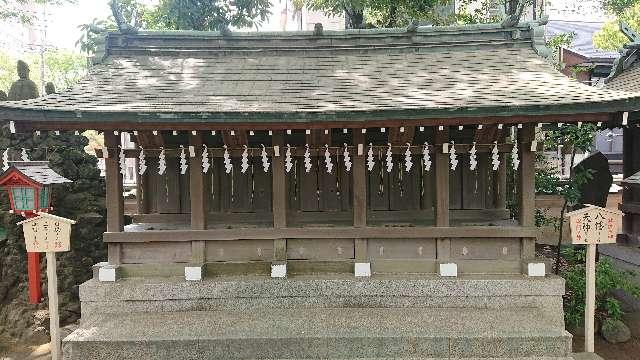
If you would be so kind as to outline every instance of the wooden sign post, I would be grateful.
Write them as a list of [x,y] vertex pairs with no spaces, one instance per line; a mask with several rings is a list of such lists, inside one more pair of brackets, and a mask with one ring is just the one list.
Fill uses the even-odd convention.
[[46,252],[49,307],[51,344],[50,345],[52,360],[57,360],[61,359],[61,342],[59,328],[59,317],[57,284],[56,261],[55,252],[69,251],[70,245],[70,237],[71,225],[76,223],[75,221],[49,214],[40,212],[38,216],[18,223],[18,225],[22,225],[25,238],[26,246],[28,252]]
[[587,249],[586,258],[586,285],[585,328],[585,352],[594,352],[594,344],[595,302],[596,260],[597,244],[611,243],[615,243],[622,214],[620,211],[603,208],[591,205],[586,205],[586,207],[566,214],[569,219],[572,239],[572,244],[582,245],[586,245]]

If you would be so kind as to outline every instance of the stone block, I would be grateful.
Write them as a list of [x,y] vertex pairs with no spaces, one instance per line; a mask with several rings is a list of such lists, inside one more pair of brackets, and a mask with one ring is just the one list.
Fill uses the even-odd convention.
[[371,263],[355,263],[354,266],[354,275],[357,277],[370,277],[371,275]]
[[456,263],[445,263],[439,265],[439,272],[440,276],[447,277],[457,277],[458,273],[458,268]]
[[185,280],[190,281],[198,281],[202,280],[203,270],[202,266],[185,266],[184,271]]
[[544,263],[539,263],[529,262],[531,263],[527,263],[527,275],[530,277],[544,277],[546,274],[546,264]]
[[286,262],[273,262],[271,266],[271,277],[274,278],[285,278],[287,275],[287,266]]
[[119,267],[116,265],[110,265],[108,264],[103,266],[98,269],[98,277],[99,281],[104,282],[114,282],[120,277],[119,274]]
[[108,265],[108,262],[99,262],[92,266],[92,273],[93,279],[99,279],[99,269],[103,267],[104,266]]

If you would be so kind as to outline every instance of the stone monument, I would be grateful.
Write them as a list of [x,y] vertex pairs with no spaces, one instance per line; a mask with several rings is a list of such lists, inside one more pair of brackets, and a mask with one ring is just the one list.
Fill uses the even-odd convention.
[[11,101],[23,100],[37,98],[39,94],[37,86],[34,81],[29,78],[29,74],[30,70],[26,62],[19,60],[17,63],[17,69],[19,80],[15,81],[12,85],[9,91],[8,96],[8,100]]

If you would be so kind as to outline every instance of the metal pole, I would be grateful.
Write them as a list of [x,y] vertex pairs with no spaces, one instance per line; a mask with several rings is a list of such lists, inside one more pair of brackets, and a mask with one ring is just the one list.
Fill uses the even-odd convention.
[[52,360],[59,360],[61,355],[59,325],[58,300],[56,264],[56,257],[55,252],[46,252],[47,266],[48,293],[49,303],[50,329],[51,340],[50,348]]

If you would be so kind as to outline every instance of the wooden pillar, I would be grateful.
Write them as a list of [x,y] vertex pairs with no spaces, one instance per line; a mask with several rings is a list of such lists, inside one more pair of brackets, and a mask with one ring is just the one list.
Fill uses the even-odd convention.
[[518,142],[520,161],[520,165],[518,177],[518,183],[520,212],[519,220],[521,226],[532,227],[536,224],[534,223],[535,203],[535,152],[530,151],[531,143],[534,140],[535,132],[534,124],[524,124],[522,129],[518,130]]
[[[189,135],[189,146],[193,146],[196,156],[189,159],[190,200],[191,216],[191,228],[194,230],[205,230],[207,227],[207,219],[205,197],[204,190],[205,184],[204,174],[202,170],[202,159],[198,153],[202,148],[203,141],[201,132]],[[205,261],[205,241],[192,241],[192,262],[198,264],[203,264]]]
[[[106,148],[109,153],[109,157],[105,159],[106,187],[107,232],[119,232],[123,231],[124,225],[124,212],[123,185],[123,179],[120,171],[118,157],[120,141],[120,137],[111,131],[105,131],[104,135]],[[108,243],[108,259],[109,263],[115,265],[120,264],[121,252],[121,244],[117,243]]]
[[[435,210],[436,208],[435,220],[436,226],[445,227],[450,225],[449,210],[449,190],[450,182],[449,157],[448,153],[443,152],[443,144],[449,142],[449,128],[444,126],[443,130],[435,129],[435,149],[433,157],[435,158],[435,191],[436,197]],[[438,238],[436,245],[436,256],[439,261],[446,261],[450,259],[451,253],[451,241],[447,238]]]
[[435,183],[436,187],[436,226],[449,226],[449,186],[450,182],[449,163],[449,154],[443,152],[443,144],[449,142],[449,130],[447,126],[442,130],[436,129],[435,136],[435,149],[434,153],[435,163],[436,179]]
[[[273,223],[274,228],[278,229],[287,227],[287,195],[284,158],[282,153],[278,156],[274,156],[272,162],[272,201]],[[286,239],[276,239],[274,242],[274,254],[275,260],[286,260]],[[272,145],[279,148],[280,153],[284,151],[284,134],[283,130],[273,130]]]
[[[366,137],[360,129],[355,129],[353,135],[353,143],[356,149],[353,164],[353,227],[367,227],[367,182],[368,176],[366,168]],[[367,239],[355,238],[355,259],[359,261],[367,260]]]
[[[534,213],[535,215],[535,152],[531,150],[531,144],[535,137],[535,124],[524,124],[522,128],[518,130],[518,142],[520,161],[520,166],[518,174],[518,196],[520,209],[519,210],[519,222],[522,227],[531,227],[535,226]],[[522,238],[521,255],[522,259],[529,259],[535,257],[535,238]]]

